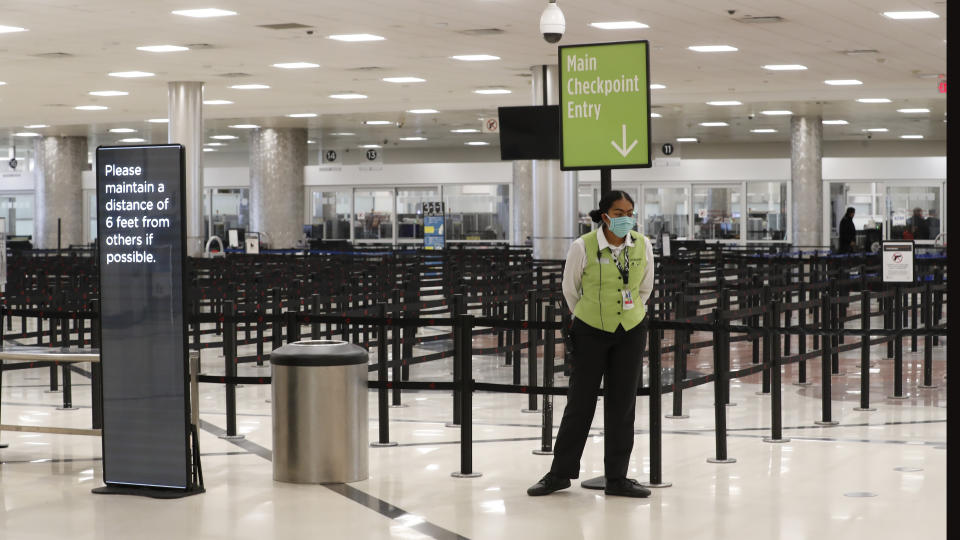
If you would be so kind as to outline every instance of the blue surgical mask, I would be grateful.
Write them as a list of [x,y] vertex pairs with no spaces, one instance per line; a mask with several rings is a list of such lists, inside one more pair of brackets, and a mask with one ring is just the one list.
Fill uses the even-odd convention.
[[607,216],[610,221],[608,228],[611,232],[619,238],[624,238],[635,225],[635,217],[631,215],[629,216],[615,217]]

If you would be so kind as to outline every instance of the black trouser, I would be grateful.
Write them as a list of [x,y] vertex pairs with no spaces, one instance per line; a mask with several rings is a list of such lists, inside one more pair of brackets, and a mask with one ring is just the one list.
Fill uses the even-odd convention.
[[605,476],[609,479],[626,478],[630,456],[633,448],[636,396],[642,369],[641,356],[646,343],[646,321],[627,332],[620,326],[612,333],[596,329],[576,319],[572,329],[574,349],[567,402],[555,444],[551,473],[562,478],[578,478],[581,458],[595,411],[601,378],[604,382],[604,453]]

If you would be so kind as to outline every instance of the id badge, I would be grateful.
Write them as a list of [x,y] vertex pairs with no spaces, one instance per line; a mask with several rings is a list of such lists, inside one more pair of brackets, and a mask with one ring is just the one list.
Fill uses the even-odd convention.
[[634,303],[630,289],[623,289],[622,292],[623,302],[622,304],[623,310],[627,310],[634,309]]

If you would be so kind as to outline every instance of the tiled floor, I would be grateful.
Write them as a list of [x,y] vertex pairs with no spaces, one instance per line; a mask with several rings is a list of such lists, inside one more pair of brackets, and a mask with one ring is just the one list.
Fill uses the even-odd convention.
[[[483,475],[473,479],[451,478],[459,463],[459,429],[444,427],[452,412],[449,392],[404,392],[405,408],[391,409],[391,438],[401,444],[394,448],[370,448],[370,479],[352,484],[330,487],[276,483],[272,479],[269,386],[249,385],[238,389],[238,429],[246,438],[233,442],[216,437],[225,427],[223,387],[201,384],[201,446],[206,494],[177,500],[92,495],[89,489],[101,485],[100,441],[97,437],[1,432],[0,439],[11,446],[0,451],[0,538],[7,540],[58,538],[85,539],[446,538],[681,538],[685,539],[944,538],[946,513],[946,400],[943,346],[935,349],[935,389],[917,390],[922,352],[904,354],[906,401],[892,401],[892,361],[885,358],[885,346],[872,349],[872,412],[859,412],[859,351],[841,356],[843,375],[833,377],[833,428],[813,425],[820,417],[819,360],[809,362],[809,387],[794,386],[796,365],[784,368],[783,421],[789,443],[773,444],[761,441],[769,432],[769,396],[758,395],[759,375],[733,382],[728,413],[730,465],[707,463],[714,450],[712,384],[684,391],[684,420],[663,419],[663,478],[674,486],[656,490],[650,499],[625,500],[575,486],[548,497],[529,498],[524,491],[548,469],[551,457],[531,454],[539,445],[541,415],[520,412],[527,406],[527,396],[479,393],[474,396],[474,469]],[[75,376],[75,411],[56,410],[61,394],[47,392],[47,369],[5,372],[1,394],[3,423],[90,427],[89,380]],[[637,433],[631,475],[646,481],[649,469],[648,400],[638,401]],[[602,413],[599,409],[584,456],[582,479],[602,475]],[[476,357],[476,380],[508,383],[511,373],[496,357]],[[450,360],[412,367],[415,380],[450,380]],[[711,371],[711,350],[699,349],[689,359],[688,370]],[[215,374],[223,363],[214,349],[203,355],[204,372]],[[370,441],[377,439],[376,393],[370,392]],[[751,362],[747,344],[734,346],[734,365]],[[240,372],[269,374],[269,368],[243,364]],[[558,422],[565,399],[554,400]],[[669,413],[671,397],[663,396],[663,413]]]

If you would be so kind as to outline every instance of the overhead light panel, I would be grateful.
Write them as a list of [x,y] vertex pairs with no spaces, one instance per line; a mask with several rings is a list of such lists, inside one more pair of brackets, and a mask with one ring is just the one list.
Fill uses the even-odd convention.
[[425,137],[413,136],[411,137],[402,137],[398,139],[401,141],[424,141],[429,140]]
[[402,77],[388,77],[381,79],[385,82],[394,83],[400,84],[401,83],[420,83],[426,80],[418,77],[408,76]]
[[214,100],[204,100],[203,103],[205,105],[229,105],[235,103],[232,101],[220,99],[216,99]]
[[772,71],[798,71],[807,70],[806,66],[798,64],[786,64],[778,65],[774,64],[772,65],[764,65],[763,68],[764,69]]
[[487,146],[491,143],[483,141],[470,141],[465,143],[465,145],[472,146]]
[[311,139],[308,139],[307,144],[316,144],[316,141]]
[[461,61],[466,61],[470,62],[479,61],[491,61],[500,60],[500,57],[492,55],[482,54],[476,54],[472,55],[455,55],[450,58]]
[[897,110],[897,112],[907,114],[918,114],[929,113],[931,109],[925,108],[903,108]]
[[233,135],[214,135],[210,137],[211,139],[222,140],[234,140],[238,139],[238,137]]
[[725,127],[729,125],[727,122],[718,121],[720,122],[702,122],[698,125],[705,127]]
[[886,12],[883,12],[883,15],[889,18],[897,20],[906,20],[929,19],[939,18],[939,15],[930,11],[890,11]]
[[228,16],[232,16],[237,14],[236,12],[232,11],[215,8],[202,8],[198,9],[176,10],[171,12],[172,14],[195,18],[208,18]]
[[218,147],[227,145],[225,144],[227,143],[217,142],[214,142],[210,143],[204,143],[204,146]]
[[742,105],[742,102],[734,100],[729,100],[725,101],[721,100],[722,101],[710,101],[706,102],[707,105],[716,106],[735,106]]
[[363,145],[359,145],[360,148],[369,149],[378,149],[383,147],[381,145],[373,144],[365,144]]
[[23,126],[28,129],[40,129],[49,127],[49,125],[43,124],[32,124],[28,125]]
[[31,132],[19,132],[14,134],[14,136],[19,137],[39,137],[40,135],[39,133]]
[[687,142],[698,143],[700,139],[693,137],[679,137],[675,140],[678,142]]
[[93,91],[89,92],[89,95],[104,97],[109,97],[124,96],[129,95],[129,92],[121,91],[106,90],[104,91]]
[[613,21],[611,22],[598,22],[590,23],[590,26],[600,29],[609,30],[636,29],[645,29],[650,27],[643,23],[636,21]]
[[158,53],[180,52],[189,50],[189,47],[172,45],[156,45],[152,46],[143,46],[135,48],[140,51]]
[[752,133],[777,133],[777,129],[764,128],[760,128],[758,129],[753,129],[749,131]]
[[284,69],[304,69],[319,68],[320,66],[319,64],[307,62],[292,62],[288,63],[281,63],[273,64],[272,67]]
[[767,116],[785,116],[792,115],[794,112],[787,110],[765,110],[760,113]]
[[270,87],[269,85],[261,84],[242,84],[238,85],[234,85],[230,86],[231,89],[244,90],[250,90],[269,89]]
[[885,103],[889,103],[892,101],[887,98],[861,98],[856,100],[857,102],[864,103],[872,104]]
[[407,111],[408,113],[415,114],[435,114],[439,113],[439,111],[435,109],[430,109],[427,108],[423,109],[412,109]]
[[734,52],[738,51],[738,48],[732,46],[726,45],[700,45],[696,46],[691,46],[687,49],[697,52]]
[[121,139],[117,142],[126,143],[140,143],[145,142],[145,139],[141,138],[124,138],[126,139]]
[[917,134],[907,134],[899,136],[902,139],[923,139],[924,137],[923,135]]
[[236,129],[256,129],[260,127],[259,125],[251,124],[234,124],[236,125],[232,125],[228,126],[228,127]]
[[133,133],[137,131],[137,130],[130,128],[113,128],[108,131],[111,133]]
[[660,113],[652,112],[650,116],[652,118],[661,118],[662,116]]
[[861,130],[861,131],[865,132],[878,133],[884,133],[890,131],[886,128],[866,128]]
[[27,29],[20,27],[0,25],[0,34],[6,33],[10,33],[21,32],[27,31]]
[[168,123],[170,119],[164,118],[155,118],[146,120],[150,123]]
[[155,75],[154,73],[141,71],[126,71],[124,72],[116,72],[108,73],[108,75],[112,77],[125,78],[136,78],[151,77]]
[[822,123],[824,125],[848,125],[849,123],[848,121],[840,119],[837,119],[833,120],[823,120]]
[[329,134],[332,136],[355,136],[355,133],[351,132],[333,132]]
[[365,125],[390,125],[394,123],[395,122],[383,120],[369,120],[364,122]]
[[452,128],[451,133],[465,134],[463,133],[479,133],[479,129],[469,128],[461,128],[459,129],[453,129]]
[[664,89],[667,87],[666,86],[662,84],[654,83],[655,84],[650,84],[649,87],[652,90],[657,90]]
[[362,94],[356,93],[342,93],[338,94],[333,94],[329,96],[330,98],[344,100],[348,100],[367,99],[368,96]]
[[292,114],[287,114],[286,116],[290,118],[311,118],[319,116],[315,113],[294,113]]
[[357,42],[378,41],[385,40],[382,36],[364,33],[360,33],[358,34],[353,34],[331,35],[326,37],[329,39],[346,42]]
[[825,80],[824,83],[828,85],[835,86],[844,86],[863,85],[862,81],[854,79],[838,79],[836,80]]
[[214,148],[202,148],[202,151],[205,152],[215,152],[218,150]]
[[93,111],[106,110],[109,108],[105,106],[93,105],[83,105],[74,107],[74,109],[78,110]]

